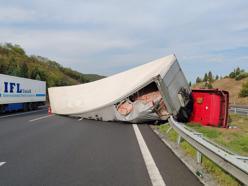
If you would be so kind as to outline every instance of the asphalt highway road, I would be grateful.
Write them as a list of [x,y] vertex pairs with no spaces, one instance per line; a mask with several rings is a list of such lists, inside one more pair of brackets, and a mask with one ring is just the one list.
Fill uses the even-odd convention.
[[[153,183],[139,145],[133,126],[129,124],[83,120],[59,116],[47,116],[47,110],[39,110],[39,111],[9,116],[0,116],[0,185],[6,186],[25,185],[43,185],[47,186],[78,185],[110,185],[145,186]],[[154,161],[156,166],[166,185],[179,185],[188,186],[202,185],[198,180],[175,155],[171,152],[169,148],[163,144],[147,125],[137,125]]]

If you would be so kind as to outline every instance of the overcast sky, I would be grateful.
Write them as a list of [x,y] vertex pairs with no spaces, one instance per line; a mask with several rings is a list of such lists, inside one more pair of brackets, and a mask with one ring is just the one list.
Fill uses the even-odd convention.
[[228,73],[235,67],[239,66],[248,70],[248,0],[154,0],[74,0],[27,0],[23,1],[15,0],[0,0],[0,43],[8,42],[21,45],[28,53],[47,57],[60,63],[65,66],[70,67],[83,73],[95,73],[105,75],[110,75],[173,53],[176,55],[189,81],[194,81],[197,75],[202,75],[210,69],[215,74],[223,75]]

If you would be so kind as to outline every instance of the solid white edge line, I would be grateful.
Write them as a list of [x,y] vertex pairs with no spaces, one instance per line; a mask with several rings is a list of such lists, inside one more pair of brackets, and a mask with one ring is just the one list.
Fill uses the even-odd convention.
[[14,116],[25,115],[26,114],[27,115],[33,113],[40,112],[48,109],[41,109],[43,110],[30,111],[21,113],[13,114],[2,116],[1,115],[0,119]]
[[148,172],[149,176],[153,186],[164,186],[166,185],[160,173],[152,156],[149,150],[141,133],[137,125],[135,124],[132,125],[137,139],[142,155]]
[[7,162],[0,162],[0,167],[6,163]]
[[44,116],[30,120],[28,121],[31,122],[32,122],[43,119],[53,116],[54,115],[47,115],[45,116]]

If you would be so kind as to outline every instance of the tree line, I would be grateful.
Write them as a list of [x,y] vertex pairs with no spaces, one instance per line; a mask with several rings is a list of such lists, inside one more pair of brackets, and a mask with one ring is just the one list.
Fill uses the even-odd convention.
[[204,88],[213,88],[212,84],[214,81],[219,79],[223,77],[219,77],[218,75],[214,76],[212,72],[210,70],[207,74],[206,72],[203,78],[197,77],[196,79],[196,83],[202,83],[203,81],[204,85]]
[[[196,83],[204,83],[202,88],[213,88],[213,87],[212,83],[216,80],[223,79],[223,78],[223,77],[218,75],[214,76],[212,72],[210,70],[207,74],[206,72],[203,78],[199,77],[196,78]],[[241,69],[238,67],[237,67],[228,75],[224,77],[225,78],[229,78],[234,79],[237,81],[241,80],[248,77],[248,72],[245,71],[245,69]],[[239,94],[240,97],[248,97],[248,79],[242,86],[242,88]]]

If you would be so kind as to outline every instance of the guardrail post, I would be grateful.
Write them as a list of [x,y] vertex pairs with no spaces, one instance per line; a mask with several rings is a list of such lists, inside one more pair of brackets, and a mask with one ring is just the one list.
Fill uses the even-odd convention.
[[172,128],[171,125],[166,132],[167,133],[169,133]]
[[198,151],[196,151],[196,155],[197,163],[201,164],[200,163],[202,162],[202,154]]
[[235,107],[234,109],[234,113],[237,114],[237,108]]
[[[202,161],[202,153],[200,151],[196,150],[196,158],[198,164],[199,162],[199,165]],[[193,134],[202,138],[203,136],[203,134],[201,133],[196,133],[196,132]]]
[[180,145],[181,141],[181,137],[178,133],[177,144]]

